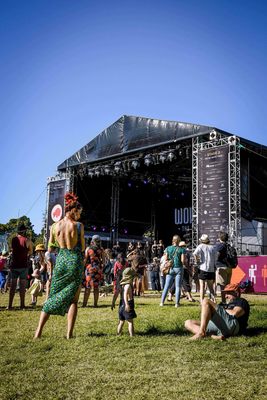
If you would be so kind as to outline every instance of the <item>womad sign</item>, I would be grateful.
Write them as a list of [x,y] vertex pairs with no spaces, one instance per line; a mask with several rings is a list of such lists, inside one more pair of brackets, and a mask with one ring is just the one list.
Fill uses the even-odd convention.
[[199,150],[198,159],[198,233],[199,237],[204,233],[209,235],[211,243],[215,243],[217,240],[219,231],[223,228],[228,228],[229,220],[229,195],[228,184],[229,180],[228,173],[228,159],[229,145],[219,147]]
[[174,221],[175,225],[178,225],[180,229],[184,232],[191,230],[192,226],[192,207],[185,207],[183,208],[175,208],[174,211]]
[[49,230],[52,224],[60,220],[64,214],[64,197],[66,190],[66,179],[61,179],[63,180],[51,181],[48,185],[48,200],[47,223],[47,232],[49,232]]

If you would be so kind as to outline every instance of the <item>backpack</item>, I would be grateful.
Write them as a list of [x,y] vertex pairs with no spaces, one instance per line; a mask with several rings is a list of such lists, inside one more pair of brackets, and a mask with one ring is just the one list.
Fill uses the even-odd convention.
[[231,245],[227,243],[226,246],[226,262],[229,268],[236,268],[238,264],[238,261],[236,249]]

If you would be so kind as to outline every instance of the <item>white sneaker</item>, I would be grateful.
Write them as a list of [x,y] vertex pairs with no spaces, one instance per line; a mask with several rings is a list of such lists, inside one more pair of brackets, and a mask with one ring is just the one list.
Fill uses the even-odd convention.
[[180,306],[180,304],[175,304],[175,308],[181,307]]
[[160,303],[160,307],[163,307],[163,303]]

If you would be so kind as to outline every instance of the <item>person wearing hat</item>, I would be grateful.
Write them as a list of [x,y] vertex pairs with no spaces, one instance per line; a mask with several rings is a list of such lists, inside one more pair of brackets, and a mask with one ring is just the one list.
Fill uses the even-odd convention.
[[9,296],[9,301],[7,309],[10,310],[12,309],[13,301],[15,295],[17,284],[19,278],[20,309],[25,309],[25,296],[27,279],[28,267],[28,258],[33,252],[33,245],[31,240],[26,235],[27,228],[23,223],[18,226],[17,235],[13,238],[11,243],[12,253],[12,261],[10,266],[11,276],[11,282]]
[[[43,292],[45,281],[46,283],[46,266],[47,268],[45,257],[45,248],[44,244],[37,244],[35,248],[35,255],[33,261],[33,271],[32,277],[35,278],[37,277],[33,275],[34,273],[38,273],[40,282],[41,283],[39,286],[39,281],[35,286],[41,287],[41,291]],[[32,295],[32,301],[30,305],[35,306],[37,301],[37,297]],[[31,281],[31,288],[34,281]],[[42,295],[40,294],[38,293],[38,295]]]
[[99,235],[93,235],[90,246],[86,248],[85,253],[85,266],[86,264],[85,273],[85,288],[83,302],[83,307],[86,307],[90,294],[92,289],[94,293],[94,307],[97,307],[99,298],[99,288],[100,284],[104,277],[103,272],[105,257],[104,250],[101,244],[101,239]]
[[215,302],[215,297],[214,286],[215,276],[216,254],[217,254],[215,249],[210,243],[209,236],[206,234],[202,234],[200,238],[200,243],[195,250],[193,254],[195,261],[198,265],[199,271],[198,275],[200,287],[200,302],[204,301],[206,283],[209,290],[211,299]]
[[250,307],[246,299],[240,298],[240,291],[239,284],[228,284],[223,291],[226,299],[226,303],[221,303],[218,305],[208,299],[204,299],[201,306],[201,321],[193,320],[189,320],[185,321],[185,328],[189,331],[195,335],[190,339],[195,340],[202,339],[209,335],[212,339],[222,340],[231,336],[235,336],[244,334],[248,324],[248,320],[250,311]]
[[111,309],[113,310],[115,307],[116,301],[118,297],[122,290],[120,283],[124,269],[128,268],[129,264],[124,254],[125,253],[119,253],[115,262],[114,267],[114,275],[113,290],[114,292],[112,300]]
[[121,297],[119,309],[119,321],[117,329],[117,335],[121,335],[124,324],[126,319],[128,325],[128,331],[131,338],[134,334],[134,326],[133,319],[137,317],[134,307],[133,283],[133,282],[137,274],[137,266],[132,266],[124,269],[120,283],[122,289],[121,293]]
[[37,298],[38,296],[42,296],[43,292],[43,288],[41,280],[41,275],[40,270],[36,268],[33,272],[32,274],[32,278],[34,278],[34,279],[29,289],[29,293],[31,296],[31,305],[34,306],[37,304]]

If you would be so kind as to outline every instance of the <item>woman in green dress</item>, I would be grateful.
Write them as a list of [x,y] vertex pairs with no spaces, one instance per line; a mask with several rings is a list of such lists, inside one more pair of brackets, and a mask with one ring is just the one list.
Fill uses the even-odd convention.
[[80,292],[84,266],[83,261],[83,253],[85,249],[84,230],[83,225],[79,221],[82,209],[77,197],[71,193],[67,193],[65,196],[66,207],[65,205],[65,217],[61,220],[53,225],[50,232],[50,236],[49,245],[56,245],[59,249],[53,274],[49,296],[43,307],[37,329],[34,338],[40,338],[45,324],[51,315],[65,315],[67,312],[67,339],[73,338],[73,331],[77,314],[77,305]]

